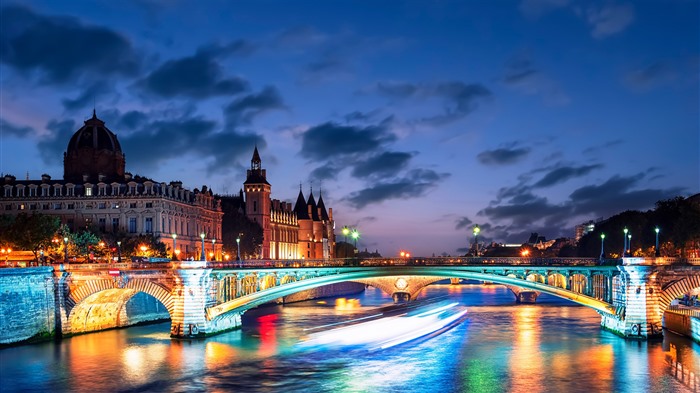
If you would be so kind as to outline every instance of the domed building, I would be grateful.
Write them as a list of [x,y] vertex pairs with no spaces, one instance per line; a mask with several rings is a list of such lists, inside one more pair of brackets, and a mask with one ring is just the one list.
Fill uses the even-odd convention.
[[[221,259],[221,226],[223,213],[220,202],[205,185],[201,189],[187,190],[180,181],[160,182],[141,176],[133,176],[125,170],[125,156],[117,137],[93,111],[93,115],[70,139],[64,155],[64,175],[62,180],[54,180],[46,173],[38,180],[19,180],[14,176],[7,174],[0,178],[0,208],[3,214],[38,213],[56,216],[72,231],[88,228],[114,237],[150,234],[167,245],[169,254],[179,254],[179,259],[190,258],[200,260],[203,250],[207,259]],[[205,250],[201,249],[201,234],[205,235]]]

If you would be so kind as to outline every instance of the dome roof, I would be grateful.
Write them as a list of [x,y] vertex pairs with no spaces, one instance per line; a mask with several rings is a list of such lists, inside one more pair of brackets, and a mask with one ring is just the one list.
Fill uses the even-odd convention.
[[93,117],[84,122],[84,126],[77,130],[70,140],[67,149],[67,153],[74,152],[82,148],[91,148],[97,150],[107,150],[122,153],[121,147],[115,134],[106,127],[104,122],[96,117],[95,111],[93,111]]

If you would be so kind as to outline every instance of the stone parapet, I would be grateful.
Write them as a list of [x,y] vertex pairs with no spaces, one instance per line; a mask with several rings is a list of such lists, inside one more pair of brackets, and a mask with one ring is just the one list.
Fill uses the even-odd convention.
[[31,268],[0,269],[0,345],[10,344],[28,341],[38,341],[48,339],[56,334],[53,270],[50,266]]

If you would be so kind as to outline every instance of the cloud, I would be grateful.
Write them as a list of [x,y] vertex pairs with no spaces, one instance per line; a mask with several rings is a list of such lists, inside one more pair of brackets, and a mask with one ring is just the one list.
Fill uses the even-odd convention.
[[46,128],[50,133],[39,140],[37,147],[44,163],[51,165],[55,165],[62,164],[61,158],[67,147],[68,142],[74,133],[78,128],[73,120],[51,120],[47,123]]
[[342,171],[344,167],[334,162],[328,162],[323,165],[314,169],[310,174],[309,177],[311,179],[323,180],[334,179],[337,177],[338,173]]
[[369,153],[376,151],[385,144],[396,140],[396,136],[391,133],[383,126],[369,126],[363,127],[337,124],[332,122],[328,122],[309,128],[302,136],[302,146],[300,154],[310,160],[323,161],[342,156]]
[[370,187],[351,193],[346,199],[354,208],[359,209],[371,204],[374,204],[393,199],[403,199],[420,197],[424,195],[430,190],[435,188],[438,182],[450,176],[446,173],[438,173],[432,170],[416,169],[409,172],[406,177],[387,182],[374,183]]
[[643,67],[629,71],[624,77],[625,84],[633,90],[640,91],[644,91],[669,82],[675,79],[676,75],[674,70],[670,63],[663,61],[657,61]]
[[514,164],[528,155],[530,151],[530,148],[524,147],[503,147],[492,150],[486,150],[478,154],[477,158],[482,164],[494,166]]
[[360,122],[367,122],[373,119],[380,113],[380,109],[375,109],[375,110],[367,112],[355,111],[347,114],[342,117],[347,123]]
[[15,6],[7,6],[0,9],[0,61],[24,73],[36,71],[41,75],[44,83],[57,84],[73,81],[85,74],[102,77],[110,75],[135,75],[140,67],[139,58],[129,41],[121,35],[105,27],[83,25],[77,18],[40,15],[26,8]]
[[271,43],[273,47],[283,48],[301,51],[310,47],[320,45],[326,43],[330,39],[328,35],[320,32],[311,26],[305,25],[290,28],[281,32],[272,39]]
[[526,192],[514,199],[512,203],[501,205],[490,206],[483,209],[476,214],[485,216],[491,220],[496,221],[508,220],[513,225],[524,227],[530,227],[535,223],[551,216],[565,218],[571,211],[571,207],[564,205],[557,205],[549,203],[546,197],[539,197]]
[[435,126],[445,125],[463,118],[475,110],[481,102],[492,97],[492,92],[480,84],[469,84],[459,81],[449,81],[439,83],[418,85],[404,82],[378,82],[371,90],[388,97],[400,99],[407,99],[411,98],[420,100],[437,99],[442,101],[443,113],[432,116],[417,119],[418,122]]
[[15,124],[8,121],[3,118],[0,118],[0,129],[3,134],[16,137],[23,138],[32,135],[37,133],[32,127],[26,126],[20,126]]
[[276,88],[271,86],[267,86],[259,94],[251,94],[235,100],[227,106],[224,110],[228,123],[233,126],[242,125],[250,125],[254,118],[264,113],[274,110],[281,109],[285,109],[286,107],[281,96]]
[[620,145],[624,142],[622,139],[616,139],[604,143],[599,145],[592,146],[584,149],[582,152],[584,154],[595,154],[601,151],[602,150],[616,147]]
[[522,53],[511,58],[506,64],[506,69],[502,81],[505,86],[527,95],[540,95],[546,103],[552,105],[564,105],[569,103],[570,99],[557,83],[541,71],[535,68],[528,54]]
[[240,93],[248,90],[249,86],[247,81],[239,77],[224,78],[221,66],[215,57],[228,50],[219,47],[201,47],[194,55],[174,60],[170,60],[164,63],[136,85],[150,93],[167,98],[179,97],[204,98],[221,95],[231,95]]
[[621,32],[629,26],[634,21],[635,15],[634,7],[630,4],[607,4],[601,7],[592,6],[587,9],[585,16],[586,20],[592,28],[591,34],[594,38],[599,39],[605,38]]
[[377,155],[375,155],[362,162],[356,164],[352,171],[352,176],[359,178],[363,178],[375,176],[382,177],[393,176],[406,167],[414,154],[406,152],[391,152],[387,151]]
[[541,179],[532,186],[535,188],[550,187],[554,185],[559,184],[574,178],[584,176],[596,169],[602,168],[603,164],[595,164],[591,165],[588,165],[576,167],[572,166],[565,166],[554,169],[549,172]]
[[74,98],[65,98],[60,101],[66,111],[84,110],[93,106],[107,106],[102,98],[110,95],[114,95],[114,88],[108,83],[104,83],[106,82],[101,80],[93,83],[83,90],[79,95]]
[[458,218],[455,222],[455,230],[461,230],[466,228],[471,225],[474,222],[467,217],[463,216]]

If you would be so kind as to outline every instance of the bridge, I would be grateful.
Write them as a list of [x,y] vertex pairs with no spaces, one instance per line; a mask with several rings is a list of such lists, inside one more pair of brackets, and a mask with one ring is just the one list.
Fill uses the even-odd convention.
[[413,300],[425,286],[442,279],[468,279],[503,284],[509,287],[520,301],[533,301],[539,293],[547,293],[592,308],[600,314],[602,327],[624,337],[643,339],[661,335],[662,316],[672,300],[700,285],[700,260],[681,260],[670,258],[627,258],[602,262],[597,259],[544,258],[412,258],[296,261],[262,260],[246,261],[242,264],[193,261],[164,263],[88,264],[54,265],[57,330],[66,335],[119,326],[118,318],[123,317],[126,302],[139,291],[155,297],[167,310],[171,320],[171,336],[175,338],[192,338],[212,335],[240,327],[241,315],[249,309],[268,302],[283,302],[286,296],[335,283],[355,282],[376,287],[391,295],[396,300]]

